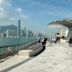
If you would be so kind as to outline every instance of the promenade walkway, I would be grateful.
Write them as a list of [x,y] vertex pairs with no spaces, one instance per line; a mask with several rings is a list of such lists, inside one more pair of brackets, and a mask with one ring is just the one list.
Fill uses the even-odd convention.
[[49,46],[47,42],[46,49],[46,50],[42,53],[36,57],[32,59],[27,62],[22,64],[17,67],[13,68],[14,69],[7,71],[10,72],[72,72],[72,48],[67,46],[69,45],[66,43],[52,44],[54,45]]

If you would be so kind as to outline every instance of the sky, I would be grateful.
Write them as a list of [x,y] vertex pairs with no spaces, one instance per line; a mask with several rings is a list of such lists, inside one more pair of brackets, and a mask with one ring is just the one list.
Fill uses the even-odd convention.
[[9,25],[13,24],[15,25],[19,24],[17,23],[19,18],[21,19],[21,24],[22,30],[25,26],[27,29],[33,30],[31,31],[36,32],[38,33],[39,32],[44,33],[49,35],[55,32],[57,32],[58,29],[50,28],[48,28],[48,24],[53,21],[54,21],[66,18],[72,18],[72,0],[0,0],[0,26]]

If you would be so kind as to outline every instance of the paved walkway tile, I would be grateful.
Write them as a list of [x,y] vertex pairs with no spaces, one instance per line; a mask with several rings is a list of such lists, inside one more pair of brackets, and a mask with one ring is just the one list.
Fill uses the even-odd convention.
[[38,56],[27,62],[9,71],[10,72],[72,72],[72,48],[67,46],[69,45],[66,43],[52,44],[54,45],[49,46],[47,42],[46,49],[46,50]]

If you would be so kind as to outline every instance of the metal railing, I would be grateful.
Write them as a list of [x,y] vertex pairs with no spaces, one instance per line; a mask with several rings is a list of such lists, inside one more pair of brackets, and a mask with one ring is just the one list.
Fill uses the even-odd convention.
[[18,53],[18,51],[19,51],[26,48],[27,47],[31,45],[36,42],[38,42],[38,39],[36,38],[4,38],[2,39],[1,37],[0,42],[0,58],[2,58],[12,54]]

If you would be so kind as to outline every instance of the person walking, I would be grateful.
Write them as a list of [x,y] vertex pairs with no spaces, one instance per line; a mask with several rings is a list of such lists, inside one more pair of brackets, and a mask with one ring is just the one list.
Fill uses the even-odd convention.
[[47,38],[46,37],[42,43],[42,44],[45,49],[46,41],[47,43]]

